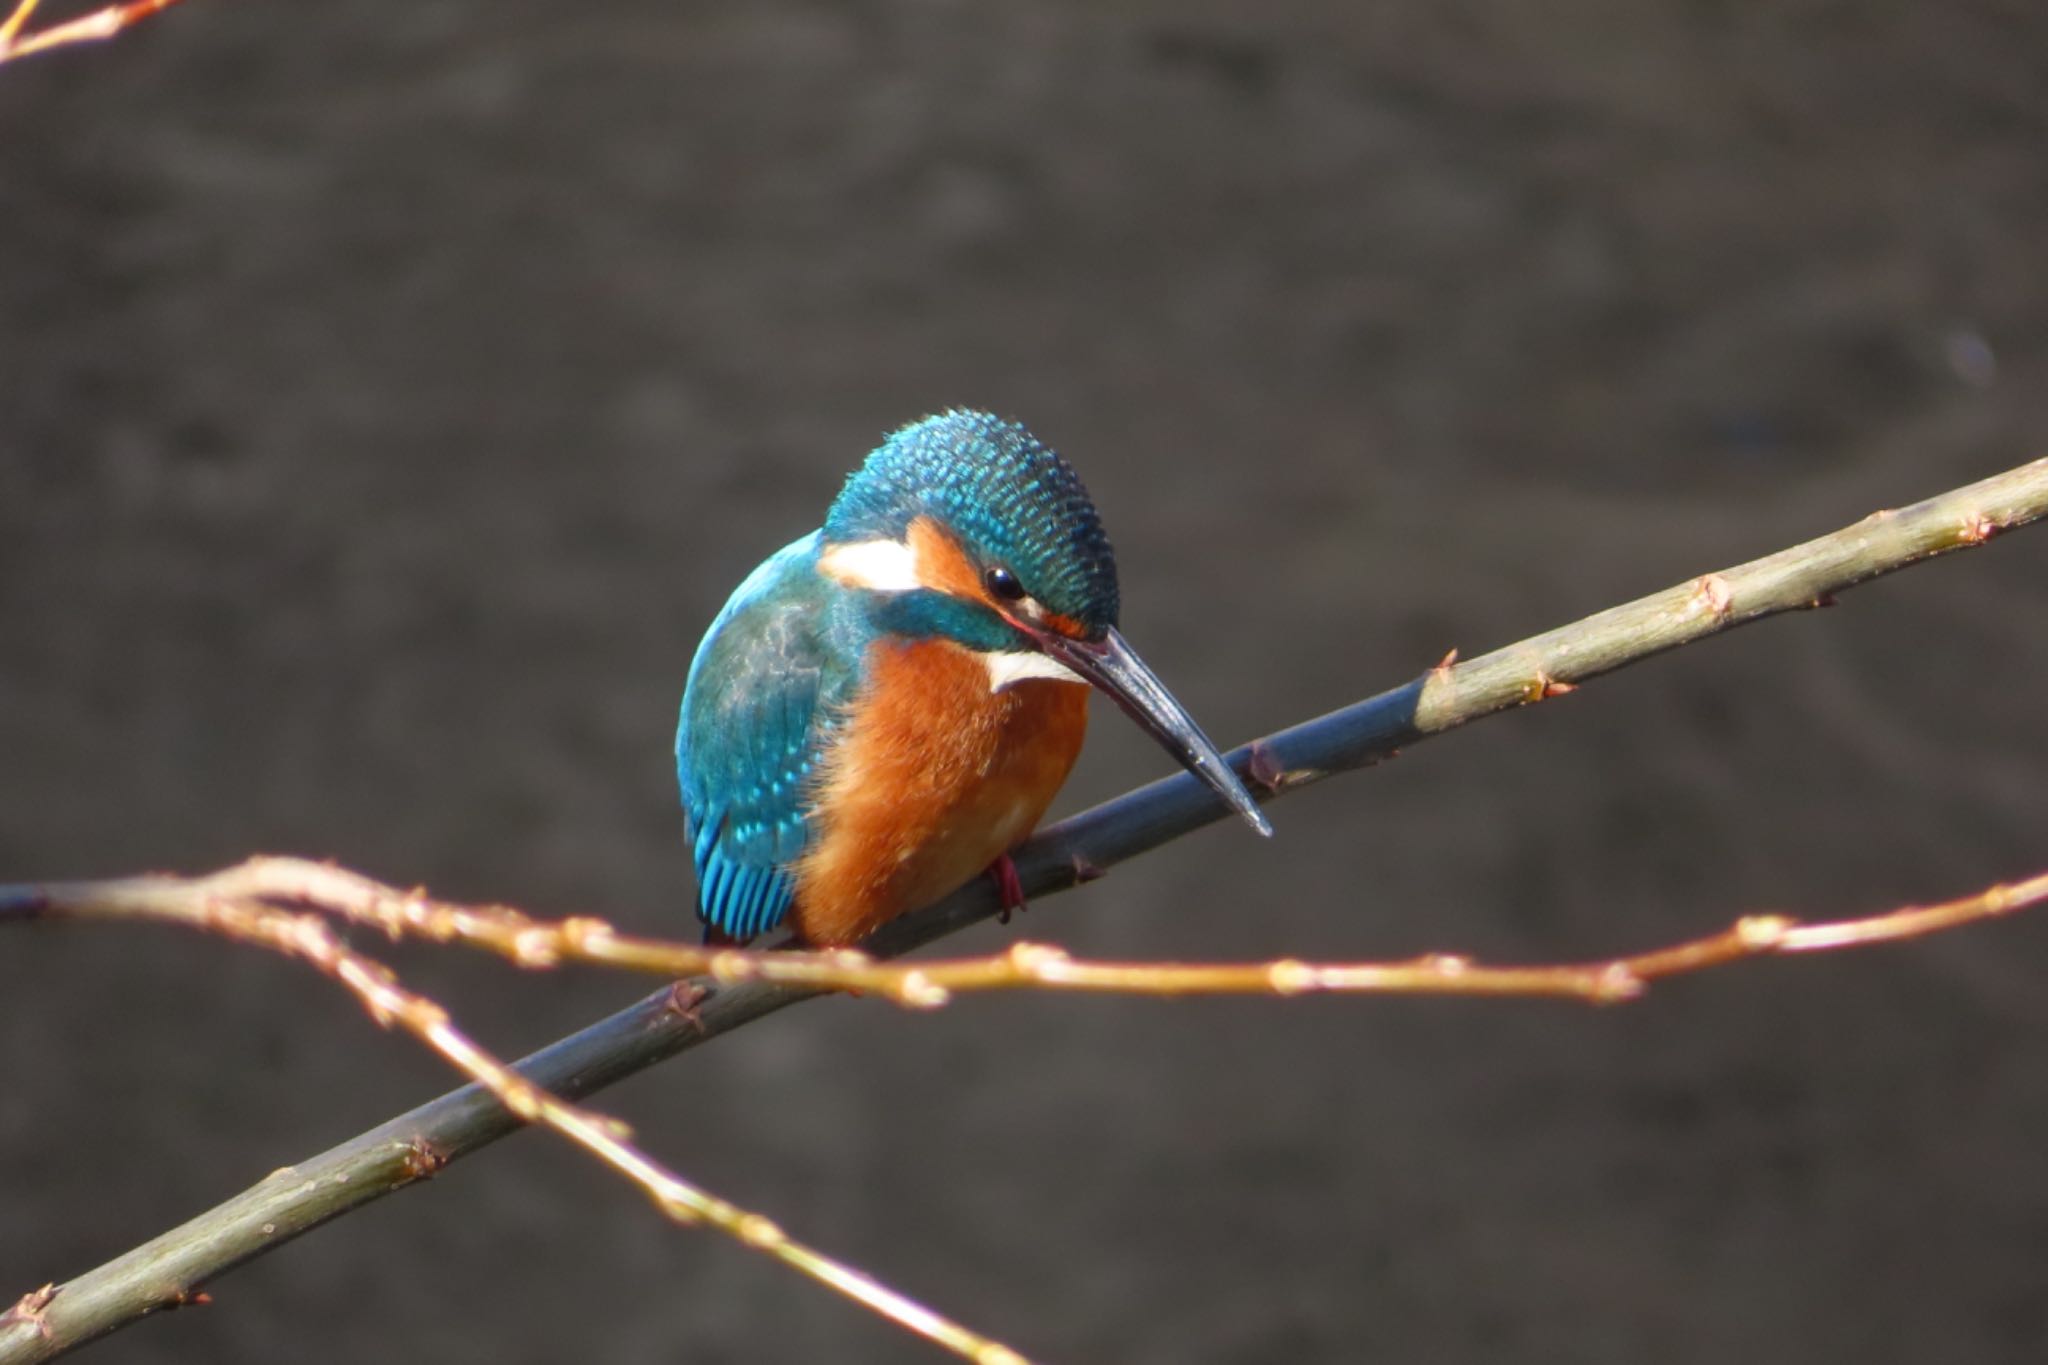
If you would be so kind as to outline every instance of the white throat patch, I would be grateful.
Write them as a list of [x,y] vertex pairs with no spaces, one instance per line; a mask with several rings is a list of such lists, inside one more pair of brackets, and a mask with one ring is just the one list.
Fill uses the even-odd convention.
[[984,652],[981,657],[988,671],[991,693],[1000,692],[1018,682],[1028,679],[1041,679],[1084,685],[1085,680],[1049,656],[1033,651]]
[[[917,574],[917,552],[911,545],[885,538],[834,545],[819,555],[818,570],[838,583],[871,591],[894,593],[916,591],[926,586]],[[1032,650],[982,652],[979,656],[988,672],[990,693],[998,693],[1019,682],[1035,678],[1086,686],[1085,680],[1049,656]]]
[[908,544],[886,539],[834,545],[819,556],[820,571],[841,584],[882,592],[906,592],[924,587],[916,574],[916,552]]

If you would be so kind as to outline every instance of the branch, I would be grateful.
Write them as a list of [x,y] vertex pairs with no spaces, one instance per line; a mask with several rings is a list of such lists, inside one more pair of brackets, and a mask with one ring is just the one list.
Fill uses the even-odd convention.
[[[513,1116],[550,1127],[638,1186],[672,1222],[708,1225],[980,1365],[1025,1365],[1015,1353],[791,1239],[775,1224],[692,1186],[632,1145],[621,1122],[560,1100],[505,1066],[456,1028],[442,1007],[401,987],[388,968],[341,943],[318,913],[293,913],[272,902],[302,903],[352,922],[490,948],[531,967],[580,960],[669,976],[671,964],[710,960],[720,981],[734,971],[785,981],[790,967],[813,985],[876,990],[911,1005],[931,1008],[962,992],[1020,988],[1150,995],[1356,993],[1571,997],[1598,1004],[1638,998],[1650,981],[1766,954],[1823,951],[1900,941],[1970,924],[2048,901],[2048,873],[1932,907],[1909,907],[1859,919],[1807,924],[1776,915],[1746,917],[1719,934],[1600,963],[1490,968],[1439,954],[1406,963],[1313,964],[1290,960],[1251,964],[1116,963],[1076,961],[1057,948],[1020,942],[1004,954],[908,966],[877,963],[861,954],[740,953],[651,940],[621,940],[599,920],[536,921],[506,907],[466,907],[428,900],[335,867],[282,858],[259,858],[203,878],[154,877],[31,888],[0,888],[0,920],[48,917],[157,921],[206,931],[302,961],[353,991],[376,1022],[412,1033],[489,1093]],[[49,1284],[22,1297],[0,1320],[31,1346],[56,1338],[47,1313],[59,1290]],[[416,1138],[403,1154],[407,1174],[431,1174],[449,1158],[429,1143]],[[174,1302],[202,1302],[207,1296],[185,1287]],[[299,1187],[312,1195],[318,1178]]]
[[[981,1365],[1025,1365],[1022,1357],[878,1283],[872,1277],[789,1238],[774,1222],[709,1194],[661,1165],[632,1144],[624,1123],[559,1099],[531,1083],[469,1038],[439,1005],[402,987],[389,967],[343,944],[319,914],[293,913],[227,887],[293,869],[288,860],[270,860],[201,880],[147,878],[87,885],[80,896],[55,887],[35,897],[0,893],[0,921],[13,912],[77,917],[151,920],[209,932],[304,963],[353,992],[375,1023],[409,1032],[520,1118],[557,1132],[636,1185],[671,1222],[711,1227],[852,1299],[858,1304]],[[0,1337],[10,1328],[30,1340],[54,1337],[46,1311],[62,1292],[53,1285],[22,1297],[0,1320]],[[428,1174],[446,1163],[429,1142],[418,1141],[404,1155],[409,1169]],[[306,864],[312,874],[333,871]]]
[[74,20],[50,26],[34,32],[27,32],[25,28],[39,7],[41,0],[20,0],[16,8],[0,26],[0,64],[56,48],[106,40],[150,16],[177,4],[180,0],[133,0],[129,3],[112,4]]
[[[1405,686],[1270,736],[1232,755],[1233,765],[1269,797],[1390,757],[1401,747],[1482,717],[1562,694],[1603,673],[1767,615],[1826,604],[1850,586],[1942,553],[1970,547],[2048,514],[2048,459],[2035,462],[1898,511],[1880,512],[1844,530],[1743,565],[1696,579],[1461,664],[1445,663]],[[437,1165],[462,1157],[519,1128],[521,1120],[487,1091],[474,1085],[441,1097],[298,1166],[275,1174],[218,1207],[36,1300],[33,1319],[0,1326],[0,1365],[45,1360],[189,1296],[210,1279],[320,1224],[425,1176],[416,1152],[431,1151]],[[753,982],[730,984],[707,978],[665,990],[526,1059],[516,1069],[533,1085],[573,1102],[623,1077],[820,991],[816,986]],[[1228,813],[1196,779],[1181,773],[1040,831],[1015,857],[1026,894],[1041,897],[1094,878],[1122,860],[1169,842]],[[878,957],[894,956],[991,915],[998,909],[991,887],[977,881],[933,907],[890,925],[871,946]],[[48,903],[36,891],[20,888],[0,895],[0,916],[34,914]],[[1812,926],[1795,932],[1897,937],[1914,919],[1902,913],[1885,929]]]
[[[1854,948],[1920,937],[2030,908],[2048,898],[2048,873],[1931,907],[1907,907],[1856,919],[1807,923],[1779,914],[1748,915],[1719,933],[1650,951],[1581,963],[1496,966],[1438,952],[1403,962],[1308,962],[1291,959],[1230,963],[1085,961],[1053,945],[1019,941],[997,955],[890,963],[858,951],[747,951],[622,935],[600,918],[536,919],[507,906],[463,906],[391,887],[346,869],[294,858],[259,857],[201,878],[162,876],[17,888],[0,886],[0,918],[148,919],[214,932],[232,940],[302,958],[356,990],[377,1022],[404,1025],[526,1119],[546,1121],[554,1100],[519,1077],[478,1066],[467,1039],[451,1046],[435,1031],[446,1019],[432,1002],[388,999],[351,978],[387,969],[340,947],[317,917],[288,915],[279,905],[295,905],[404,938],[483,949],[535,970],[574,962],[672,979],[701,973],[724,986],[744,982],[877,994],[907,1007],[931,1010],[965,994],[1012,990],[1170,997],[1231,995],[1380,994],[1566,998],[1596,1005],[1638,999],[1653,981],[1753,957]],[[586,1142],[601,1160],[631,1174],[606,1148]],[[690,1001],[678,996],[674,1007],[687,1013]]]

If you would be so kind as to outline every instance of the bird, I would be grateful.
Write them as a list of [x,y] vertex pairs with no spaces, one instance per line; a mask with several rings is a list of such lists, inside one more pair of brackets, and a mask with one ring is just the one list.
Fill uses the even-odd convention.
[[677,770],[705,942],[737,945],[784,927],[797,947],[855,945],[896,916],[931,903],[986,871],[995,877],[1007,909],[1023,903],[1010,851],[1033,830],[1068,775],[1084,742],[1091,688],[1108,696],[1262,836],[1272,829],[1253,797],[1198,726],[1120,635],[1117,563],[1095,506],[1070,464],[1018,422],[973,409],[952,409],[894,430],[847,479],[820,527],[773,554],[742,581],[704,635],[688,669],[676,739]]

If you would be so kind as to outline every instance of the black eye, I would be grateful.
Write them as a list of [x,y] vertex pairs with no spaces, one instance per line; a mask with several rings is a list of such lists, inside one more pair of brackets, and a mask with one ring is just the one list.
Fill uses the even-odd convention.
[[1011,570],[997,565],[987,570],[984,579],[985,586],[992,595],[1002,601],[1014,602],[1022,600],[1025,595],[1024,589]]

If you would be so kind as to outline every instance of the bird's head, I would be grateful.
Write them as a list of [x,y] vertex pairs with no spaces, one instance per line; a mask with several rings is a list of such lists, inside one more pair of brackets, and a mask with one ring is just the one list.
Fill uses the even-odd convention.
[[1271,830],[1252,798],[1193,721],[1118,634],[1119,598],[1115,558],[1091,498],[1070,466],[1020,424],[978,411],[953,410],[904,427],[887,438],[851,477],[830,510],[821,535],[820,570],[845,586],[879,594],[874,613],[885,631],[913,638],[945,638],[979,654],[988,666],[991,688],[998,691],[1031,678],[1093,685],[1109,696],[1261,833]]

